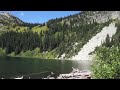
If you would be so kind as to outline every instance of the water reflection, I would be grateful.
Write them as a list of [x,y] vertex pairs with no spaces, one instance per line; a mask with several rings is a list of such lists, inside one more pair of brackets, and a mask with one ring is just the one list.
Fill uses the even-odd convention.
[[[79,68],[81,70],[89,70],[90,68],[90,66],[91,62],[89,61],[78,61],[62,60],[55,60],[41,59],[25,58],[7,57],[1,58],[0,56],[0,78],[6,78],[13,77],[17,76],[26,75],[37,73],[46,72],[48,72],[50,73],[38,74],[34,77],[32,78],[38,78],[38,77],[40,78],[45,76],[49,74],[51,73],[49,72],[54,72],[57,76],[58,75],[62,73],[68,73],[72,71],[72,67],[77,68]],[[27,76],[26,78],[28,78]]]

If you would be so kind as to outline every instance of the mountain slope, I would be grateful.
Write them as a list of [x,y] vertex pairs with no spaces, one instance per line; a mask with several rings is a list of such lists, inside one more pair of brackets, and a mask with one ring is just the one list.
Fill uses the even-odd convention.
[[77,53],[79,54],[73,57],[72,56],[72,60],[90,60],[90,55],[88,54],[94,51],[96,47],[98,47],[102,45],[102,42],[105,42],[105,40],[108,34],[110,37],[111,38],[116,32],[117,28],[115,27],[115,23],[111,23],[108,27],[104,27],[101,31],[100,33],[96,34],[96,36],[94,36],[94,37],[90,39],[88,43],[84,45],[80,52]]
[[[120,11],[81,11],[80,13],[62,18],[53,19],[49,20],[46,24],[38,25],[40,24],[32,24],[34,25],[23,23],[25,22],[21,23],[18,18],[18,20],[14,19],[13,22],[11,21],[11,23],[16,23],[15,24],[13,27],[11,24],[7,23],[8,24],[3,24],[1,29],[3,29],[2,32],[4,30],[4,33],[1,33],[0,40],[0,46],[1,48],[6,50],[7,54],[11,55],[20,56],[34,56],[42,58],[50,58],[52,59],[57,58],[57,59],[62,57],[62,59],[68,59],[74,57],[74,56],[78,58],[74,58],[72,59],[82,59],[80,58],[79,58],[79,53],[80,51],[83,53],[84,50],[83,49],[89,47],[87,46],[91,45],[90,42],[94,42],[94,40],[90,38],[92,38],[95,37],[105,29],[102,28],[109,26],[110,23],[115,22],[118,20],[119,22],[120,15]],[[10,15],[6,15],[4,14],[0,16],[3,17],[3,16],[6,18],[1,18],[6,21],[7,18],[7,21],[13,20],[12,19],[8,19],[12,16]],[[96,45],[90,46],[94,48],[94,49],[90,50],[86,49],[84,49],[90,52],[86,53],[85,54],[87,55],[92,51],[94,51],[95,48],[98,44],[94,44]],[[105,35],[104,37],[99,40],[104,39],[105,39]],[[105,32],[105,34],[110,34],[107,32]],[[93,40],[93,41],[90,41],[90,39]],[[1,22],[4,23],[4,21]],[[80,54],[80,55],[84,55],[82,54]],[[109,27],[108,30],[109,32]]]
[[5,12],[1,12],[0,15],[0,24],[3,25],[15,25],[24,24],[24,22],[18,18],[10,14]]

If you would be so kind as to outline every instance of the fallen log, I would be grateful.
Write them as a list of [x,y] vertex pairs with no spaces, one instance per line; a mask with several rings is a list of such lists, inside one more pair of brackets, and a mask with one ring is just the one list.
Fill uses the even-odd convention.
[[65,74],[60,74],[57,78],[51,77],[48,76],[47,79],[91,79],[91,72],[89,71],[81,71],[78,69],[73,68],[73,71],[71,73]]

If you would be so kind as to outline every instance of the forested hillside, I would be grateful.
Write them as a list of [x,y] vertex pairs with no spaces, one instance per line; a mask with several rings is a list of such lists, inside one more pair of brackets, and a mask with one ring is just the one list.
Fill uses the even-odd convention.
[[[0,13],[0,56],[25,57],[47,59],[67,59],[76,58],[71,60],[79,60],[81,56],[81,58],[88,56],[88,54],[93,56],[92,60],[94,63],[91,68],[92,76],[92,78],[101,79],[120,79],[120,11],[81,11],[80,13],[61,18],[52,19],[45,23],[28,23],[24,22],[18,18],[8,13],[4,13],[4,12]],[[96,41],[99,40],[98,42]],[[88,49],[91,48],[93,49]],[[84,55],[87,54],[86,56]]]
[[[12,25],[4,24],[2,23],[5,21],[1,22],[1,26],[0,26],[2,30],[0,30],[1,34],[0,37],[0,41],[1,53],[6,53],[0,55],[19,56],[32,56],[42,58],[53,58],[51,59],[59,58],[61,57],[66,59],[70,58],[78,53],[83,46],[84,45],[89,41],[89,39],[96,35],[97,33],[101,31],[103,27],[108,26],[113,20],[111,15],[112,11],[111,12],[103,11],[83,11],[77,14],[73,15],[72,15],[62,18],[58,18],[50,20],[46,23],[40,24],[33,24],[22,22],[24,23],[19,23]],[[100,19],[100,17],[102,18],[106,18],[104,19]],[[8,16],[13,16],[11,15],[10,15]]]

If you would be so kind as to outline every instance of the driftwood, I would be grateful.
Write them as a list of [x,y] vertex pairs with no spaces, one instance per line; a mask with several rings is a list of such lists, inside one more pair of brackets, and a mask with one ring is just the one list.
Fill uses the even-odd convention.
[[67,74],[61,74],[56,78],[48,76],[49,77],[43,79],[91,79],[91,72],[89,71],[81,71],[78,69],[73,68],[73,71],[71,73]]

